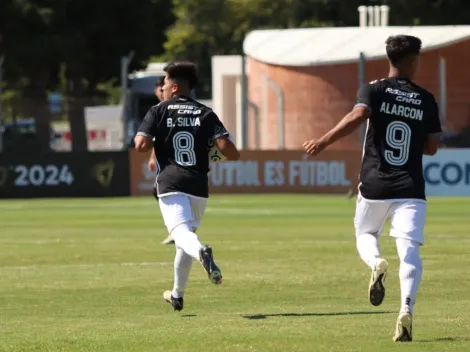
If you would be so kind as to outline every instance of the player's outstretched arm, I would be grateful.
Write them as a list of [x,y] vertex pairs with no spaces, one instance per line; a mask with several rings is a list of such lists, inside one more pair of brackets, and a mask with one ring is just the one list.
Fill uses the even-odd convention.
[[228,135],[224,135],[219,137],[215,140],[216,145],[218,149],[227,159],[228,160],[230,160],[234,161],[239,159],[240,157],[240,153],[234,144],[229,138]]
[[338,140],[350,134],[354,131],[364,122],[369,118],[369,108],[361,105],[356,105],[353,110],[349,113],[332,129],[322,137],[320,139],[308,141],[303,144],[303,147],[308,154],[313,156],[316,155]]

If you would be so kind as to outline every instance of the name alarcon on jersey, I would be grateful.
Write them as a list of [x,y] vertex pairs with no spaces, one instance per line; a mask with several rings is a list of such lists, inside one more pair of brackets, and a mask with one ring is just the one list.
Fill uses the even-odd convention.
[[383,102],[380,109],[380,112],[385,114],[399,116],[404,117],[415,120],[422,121],[423,117],[423,110],[418,109],[396,104],[394,104]]

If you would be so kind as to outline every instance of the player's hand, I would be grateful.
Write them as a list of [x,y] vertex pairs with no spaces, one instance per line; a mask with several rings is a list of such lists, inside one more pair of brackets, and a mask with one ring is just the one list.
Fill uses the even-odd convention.
[[151,158],[148,163],[148,169],[151,171],[155,171],[156,169],[156,160],[153,158]]
[[326,148],[326,143],[325,143],[320,140],[311,140],[303,143],[303,147],[306,152],[311,156],[315,156],[321,152]]

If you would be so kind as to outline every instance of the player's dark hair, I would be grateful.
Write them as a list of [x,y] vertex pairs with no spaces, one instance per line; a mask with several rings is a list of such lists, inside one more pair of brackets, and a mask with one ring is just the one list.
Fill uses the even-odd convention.
[[390,36],[386,41],[386,49],[387,55],[393,66],[399,64],[405,60],[419,55],[420,53],[422,43],[420,39],[416,37],[407,35],[398,35],[394,36]]
[[156,84],[156,88],[160,88],[163,87],[164,83],[164,77],[159,77],[161,78],[157,79]]
[[187,84],[191,91],[196,86],[198,82],[197,73],[197,69],[195,64],[189,61],[175,61],[168,64],[164,69],[167,74],[168,78],[177,82],[183,82]]

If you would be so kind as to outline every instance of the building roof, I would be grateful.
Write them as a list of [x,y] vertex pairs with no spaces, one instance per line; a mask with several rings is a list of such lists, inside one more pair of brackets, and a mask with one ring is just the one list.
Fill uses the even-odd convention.
[[132,79],[137,79],[149,77],[159,77],[165,75],[164,68],[167,64],[166,62],[152,62],[148,64],[146,69],[138,71],[134,71],[133,73],[129,74],[129,78]]
[[311,66],[355,62],[358,58],[361,51],[370,59],[380,59],[386,56],[384,41],[389,35],[404,34],[418,36],[423,41],[423,50],[431,50],[465,40],[470,38],[470,26],[461,25],[459,26],[419,26],[401,27],[397,26],[381,27],[340,27],[268,30],[256,30],[249,33],[243,42],[243,48],[246,55],[258,61],[269,64],[288,66]]

